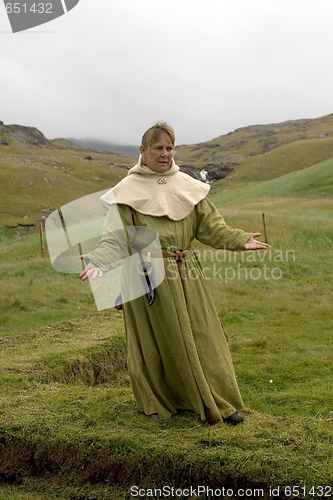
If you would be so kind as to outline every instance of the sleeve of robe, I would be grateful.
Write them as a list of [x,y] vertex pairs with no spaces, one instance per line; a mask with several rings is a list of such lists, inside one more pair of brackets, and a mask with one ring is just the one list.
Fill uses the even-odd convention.
[[[102,238],[99,241],[95,250],[85,255],[92,261],[92,262],[106,272],[117,267],[122,264],[122,260],[129,256],[129,250],[131,242],[131,236],[128,230],[133,225],[132,210],[128,205],[111,205],[106,217],[104,225]],[[124,228],[119,230],[119,216]]]
[[244,245],[252,235],[252,233],[247,233],[240,229],[233,228],[227,224],[222,216],[211,201],[206,198],[197,204],[196,209],[196,216],[197,226],[196,239],[205,244],[217,249],[224,249],[234,251],[240,251],[244,250]]

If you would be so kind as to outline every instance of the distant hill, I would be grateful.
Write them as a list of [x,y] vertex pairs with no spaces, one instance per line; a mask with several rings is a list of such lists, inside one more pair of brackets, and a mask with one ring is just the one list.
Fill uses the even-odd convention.
[[[279,124],[257,125],[242,128],[203,143],[177,146],[175,150],[175,159],[182,169],[195,177],[214,181],[214,193],[223,193],[223,203],[234,203],[241,192],[241,198],[271,196],[291,182],[290,192],[297,193],[310,193],[320,196],[331,195],[330,172],[333,168],[333,163],[322,163],[333,158],[333,114],[316,119],[288,121]],[[61,205],[85,195],[112,187],[127,175],[128,168],[134,165],[139,147],[133,146],[117,146],[101,141],[87,142],[76,140],[77,145],[67,139],[48,140],[38,128],[19,125],[6,125],[0,121],[0,208],[1,216],[0,227],[15,227],[33,224]],[[97,151],[97,146],[104,150],[109,147],[115,152]],[[236,190],[242,186],[242,192]]]
[[[292,171],[296,171],[321,162],[333,157],[333,113],[319,118],[294,120],[277,123],[244,127],[206,142],[196,144],[175,146],[175,161],[182,166],[182,170],[197,178],[206,178],[211,182],[215,182],[215,188],[237,186],[278,177]],[[88,152],[104,152],[122,156],[124,163],[133,163],[133,158],[137,158],[139,151],[139,146],[123,145],[117,145],[110,142],[96,139],[59,139],[49,140],[37,128],[18,125],[5,125],[0,121],[0,142],[13,142],[23,147],[45,147]],[[204,170],[200,177],[200,168]]]
[[70,142],[78,146],[91,149],[100,152],[108,152],[117,154],[125,157],[134,156],[139,156],[139,146],[113,144],[113,143],[96,139],[89,138],[83,139],[71,138],[67,138]]
[[[175,159],[177,163],[183,165],[183,171],[193,174],[193,167],[206,170],[209,180],[223,179],[219,181],[220,186],[231,185],[235,186],[279,177],[289,172],[299,170],[321,162],[333,157],[333,113],[316,119],[309,119],[291,120],[279,123],[253,125],[239,129],[206,142],[189,145],[180,145],[175,147]],[[110,151],[125,156],[138,156],[139,148],[135,146],[121,146],[106,142],[90,139],[69,139],[78,146],[89,147],[98,151]]]
[[40,220],[45,219],[50,212],[71,201],[86,195],[112,187],[127,175],[128,168],[133,164],[133,158],[127,159],[111,153],[100,153],[79,147],[64,139],[49,140],[37,128],[18,125],[5,125],[0,121],[0,229],[5,227],[15,228],[16,234],[22,234],[37,225]]
[[39,146],[46,146],[51,148],[54,147],[52,141],[47,139],[42,132],[41,132],[36,128],[13,124],[14,125],[6,125],[0,120],[0,136],[2,145],[6,145],[6,142],[13,141],[24,147]]
[[224,163],[241,161],[246,158],[258,156],[265,154],[278,148],[294,142],[328,138],[333,138],[333,113],[320,118],[293,120],[283,122],[264,125],[254,125],[237,129],[234,131],[206,142],[190,145],[181,145],[176,148],[177,154],[182,160],[188,162],[192,161],[201,164],[207,162],[219,162]]
[[275,124],[261,125],[254,125],[241,128],[207,142],[190,145],[184,145],[176,147],[176,155],[179,160],[203,168],[207,164],[222,165],[230,170],[227,176],[214,185],[217,189],[234,188],[238,186],[269,179],[277,178],[289,172],[297,171],[324,161],[333,158],[333,113],[320,118],[295,120]]

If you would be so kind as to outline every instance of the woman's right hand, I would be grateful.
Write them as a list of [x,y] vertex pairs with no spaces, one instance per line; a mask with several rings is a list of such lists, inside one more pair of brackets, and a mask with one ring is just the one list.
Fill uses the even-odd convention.
[[80,255],[80,259],[86,260],[84,261],[88,263],[84,269],[80,274],[79,276],[83,281],[87,279],[91,274],[92,276],[93,281],[97,276],[101,278],[103,276],[103,272],[101,268],[96,265],[84,255]]

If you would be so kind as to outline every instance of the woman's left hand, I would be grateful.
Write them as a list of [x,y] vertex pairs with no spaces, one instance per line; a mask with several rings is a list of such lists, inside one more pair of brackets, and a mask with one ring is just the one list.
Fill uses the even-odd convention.
[[268,247],[269,245],[256,240],[255,237],[261,236],[261,233],[253,233],[249,239],[244,245],[244,249],[247,250],[251,250],[264,249]]

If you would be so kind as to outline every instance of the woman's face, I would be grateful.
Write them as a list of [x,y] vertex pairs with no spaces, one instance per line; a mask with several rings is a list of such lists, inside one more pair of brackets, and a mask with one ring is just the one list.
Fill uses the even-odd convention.
[[171,166],[173,157],[173,145],[169,136],[167,133],[163,132],[160,137],[158,141],[150,147],[146,149],[141,144],[140,152],[145,161],[145,165],[152,170],[161,173],[163,173],[169,170]]

